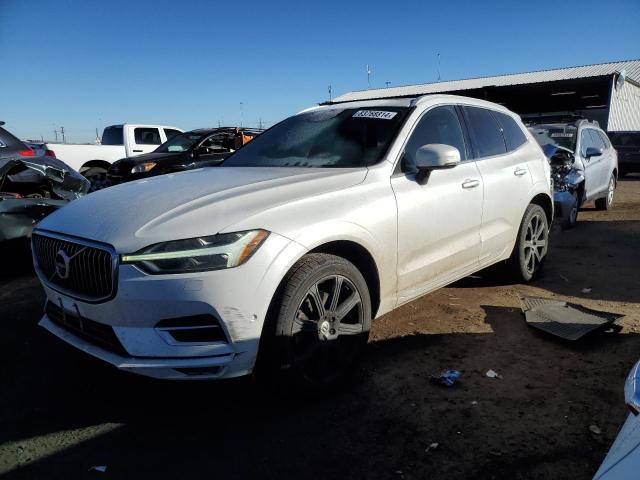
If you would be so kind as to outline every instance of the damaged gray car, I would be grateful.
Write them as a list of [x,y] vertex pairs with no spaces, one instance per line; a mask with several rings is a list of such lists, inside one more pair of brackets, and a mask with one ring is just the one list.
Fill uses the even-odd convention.
[[608,210],[612,208],[614,194],[617,182],[618,168],[617,154],[605,132],[599,128],[598,123],[582,119],[570,122],[553,122],[538,124],[528,123],[529,129],[542,148],[551,165],[551,174],[554,185],[554,202],[556,217],[560,217],[560,225],[567,229],[575,226],[579,210],[583,204],[589,201],[595,201],[596,210]]
[[0,127],[0,163],[0,242],[28,237],[36,223],[53,211],[88,192],[89,181],[58,159],[46,156],[37,156],[24,144]]

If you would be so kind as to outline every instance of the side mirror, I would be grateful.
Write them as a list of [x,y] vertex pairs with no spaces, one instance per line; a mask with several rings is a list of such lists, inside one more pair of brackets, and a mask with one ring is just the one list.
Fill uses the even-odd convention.
[[415,157],[415,166],[418,171],[416,178],[418,184],[423,185],[427,183],[432,170],[453,168],[460,163],[460,153],[458,149],[452,146],[443,144],[429,144],[421,146],[416,152]]
[[603,150],[601,148],[591,147],[586,148],[585,157],[586,158],[588,159],[595,156],[599,156],[603,154]]
[[461,159],[459,150],[453,146],[442,144],[428,144],[419,148],[416,152],[415,156],[416,168],[420,171],[424,170],[428,171],[438,169],[443,169],[452,168],[458,165]]

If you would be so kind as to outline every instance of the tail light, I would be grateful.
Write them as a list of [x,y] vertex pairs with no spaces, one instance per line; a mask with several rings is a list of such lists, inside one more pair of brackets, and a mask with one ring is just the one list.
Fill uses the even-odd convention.
[[18,153],[19,155],[27,157],[35,156],[35,152],[33,150],[29,149],[22,149],[24,150],[19,150]]
[[45,156],[53,157],[56,158],[56,155],[54,151],[52,150],[47,149],[45,152]]

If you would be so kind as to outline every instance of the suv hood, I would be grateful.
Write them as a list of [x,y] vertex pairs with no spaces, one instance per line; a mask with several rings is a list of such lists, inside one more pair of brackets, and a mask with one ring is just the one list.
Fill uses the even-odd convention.
[[[367,175],[367,169],[287,168],[215,167],[158,176],[119,185],[95,192],[78,200],[49,216],[39,224],[38,228],[111,244],[121,253],[132,252],[158,242],[216,234],[249,217],[278,206],[339,190],[361,183]],[[269,228],[256,222],[255,228]]]

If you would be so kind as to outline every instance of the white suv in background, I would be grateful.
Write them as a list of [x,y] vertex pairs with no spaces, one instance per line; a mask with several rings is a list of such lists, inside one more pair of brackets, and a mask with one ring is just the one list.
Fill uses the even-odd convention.
[[419,98],[336,103],[310,108],[277,124],[228,158],[222,166],[160,176],[116,186],[82,198],[43,220],[32,237],[35,266],[48,300],[41,325],[65,341],[124,370],[159,378],[176,379],[233,377],[250,373],[288,378],[311,388],[327,387],[342,379],[366,342],[372,319],[420,296],[505,259],[521,280],[528,281],[537,273],[546,254],[550,221],[553,215],[549,163],[517,115],[496,104],[457,96],[433,95]]

